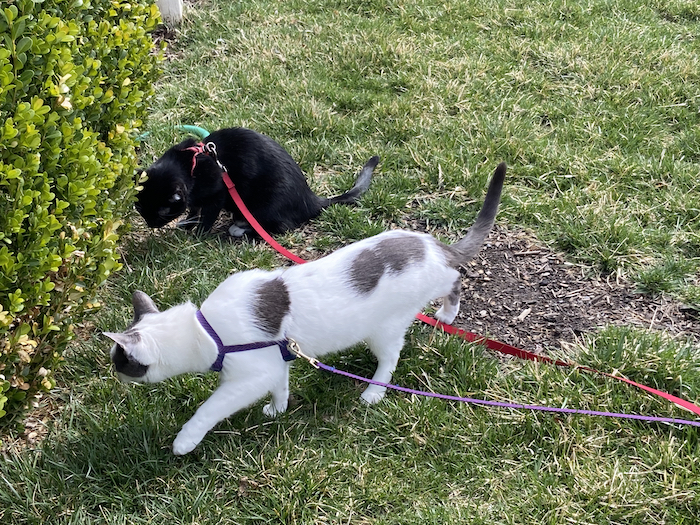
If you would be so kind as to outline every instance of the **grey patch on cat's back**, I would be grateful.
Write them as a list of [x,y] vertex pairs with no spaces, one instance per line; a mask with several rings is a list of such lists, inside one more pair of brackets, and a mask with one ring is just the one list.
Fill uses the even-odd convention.
[[289,313],[290,305],[290,298],[288,290],[283,280],[279,277],[265,282],[255,291],[256,298],[253,307],[253,311],[255,318],[255,322],[260,329],[271,334],[278,334],[284,317]]
[[356,259],[354,259],[350,267],[350,282],[351,286],[361,293],[366,294],[372,291],[377,285],[385,270],[384,265],[380,260],[375,251],[371,249],[366,249],[359,253]]
[[425,255],[425,247],[421,238],[411,235],[397,235],[383,240],[376,245],[375,250],[380,260],[393,271],[399,273],[408,265],[413,262],[418,262],[424,259]]
[[385,272],[400,273],[410,264],[424,259],[426,249],[422,239],[409,235],[396,235],[381,240],[377,245],[370,249],[363,250],[352,262],[349,269],[350,285],[362,294],[370,293],[377,285]]

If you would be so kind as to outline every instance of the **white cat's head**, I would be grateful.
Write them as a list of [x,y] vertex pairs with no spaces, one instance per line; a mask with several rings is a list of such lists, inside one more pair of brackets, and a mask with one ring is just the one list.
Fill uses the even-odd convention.
[[202,362],[202,354],[198,346],[198,340],[193,325],[196,321],[194,317],[195,307],[190,302],[160,312],[151,298],[143,292],[137,290],[131,295],[134,308],[134,320],[125,331],[119,333],[105,332],[103,334],[115,342],[110,351],[110,356],[120,380],[147,383],[157,382],[182,373],[206,370],[213,360],[207,357]]

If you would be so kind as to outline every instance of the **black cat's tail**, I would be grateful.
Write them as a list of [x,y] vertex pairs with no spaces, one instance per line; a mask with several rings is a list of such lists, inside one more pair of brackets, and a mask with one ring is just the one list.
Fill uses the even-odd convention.
[[365,164],[359,174],[353,187],[347,192],[341,195],[327,199],[326,198],[323,204],[324,207],[334,204],[352,204],[356,203],[360,196],[366,192],[370,185],[374,169],[378,164],[380,160],[379,156],[372,156]]
[[449,247],[457,253],[459,259],[458,264],[464,263],[474,257],[480,249],[493,226],[500,202],[501,193],[507,169],[506,163],[500,163],[497,167],[489,185],[482,209],[479,213],[475,222],[469,229],[467,235],[456,243]]

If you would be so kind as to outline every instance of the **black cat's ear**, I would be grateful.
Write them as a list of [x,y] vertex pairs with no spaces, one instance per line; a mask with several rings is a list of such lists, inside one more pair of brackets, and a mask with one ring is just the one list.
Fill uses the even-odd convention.
[[152,299],[145,293],[139,290],[135,290],[132,295],[132,302],[134,309],[134,323],[138,322],[142,316],[148,313],[158,313],[159,311]]
[[184,150],[187,148],[193,147],[198,142],[196,139],[189,137],[178,144],[174,147],[175,149],[180,150]]

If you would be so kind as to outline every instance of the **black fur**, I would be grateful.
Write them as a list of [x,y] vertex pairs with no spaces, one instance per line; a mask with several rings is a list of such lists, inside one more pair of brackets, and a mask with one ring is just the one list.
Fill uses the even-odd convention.
[[[379,157],[373,157],[365,164],[353,188],[344,194],[333,198],[318,197],[310,189],[300,168],[287,152],[274,140],[253,130],[242,128],[229,128],[214,132],[204,139],[204,143],[213,142],[216,146],[219,161],[225,166],[243,201],[262,227],[271,233],[280,233],[297,227],[319,214],[322,209],[334,203],[353,204],[368,189],[373,171],[379,161]],[[221,170],[212,156],[199,155],[193,172],[192,167],[194,152],[185,149],[195,145],[197,141],[189,139],[171,148],[146,171],[148,178],[138,196],[136,208],[151,228],[161,227],[180,216],[189,208],[189,213],[182,225],[189,228],[197,227],[203,231],[209,231],[217,219],[221,210],[225,209],[233,214],[234,223],[245,224],[244,229],[251,229],[234,203],[221,177]]]

